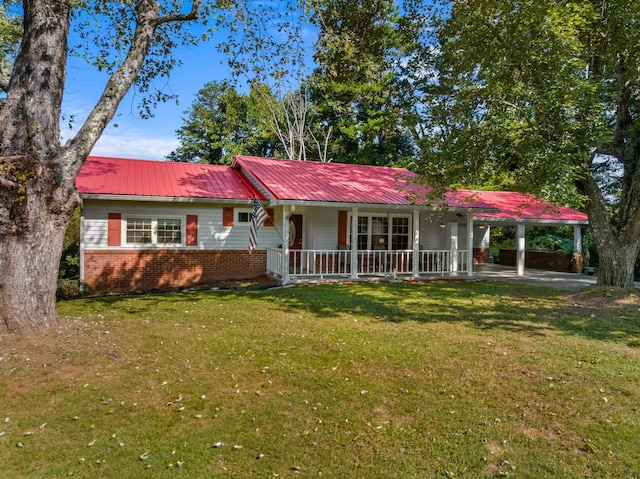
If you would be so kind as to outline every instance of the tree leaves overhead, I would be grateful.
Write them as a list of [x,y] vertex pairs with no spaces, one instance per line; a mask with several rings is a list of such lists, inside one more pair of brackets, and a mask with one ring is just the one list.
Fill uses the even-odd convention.
[[4,93],[8,87],[9,79],[11,71],[11,66],[17,52],[22,36],[22,18],[12,10],[17,4],[17,0],[5,0],[0,6],[0,106],[3,91]]
[[432,82],[423,88],[431,100],[424,110],[424,134],[421,138],[423,172],[459,184],[488,184],[540,193],[551,199],[585,205],[601,258],[600,283],[627,287],[632,284],[633,264],[640,248],[640,80],[640,30],[640,3],[629,1],[479,0],[441,2],[445,10],[434,16],[434,37],[437,41],[436,62],[424,61],[433,67]]
[[[200,6],[198,26],[195,22],[170,21],[191,12],[192,2],[185,3],[175,0],[164,2],[158,2],[160,12],[153,42],[133,86],[138,102],[138,110],[142,118],[153,117],[153,108],[159,103],[178,98],[166,85],[172,69],[181,65],[181,60],[174,53],[178,47],[187,48],[195,45],[206,37],[206,23],[213,12],[212,6],[205,2]],[[121,65],[124,58],[132,47],[131,42],[138,23],[137,2],[133,0],[125,0],[114,2],[106,0],[80,0],[74,2],[72,12],[72,27],[78,41],[69,45],[70,54],[80,57],[97,70],[110,75]],[[164,79],[161,83],[156,79]]]
[[233,86],[223,82],[210,82],[199,91],[191,106],[187,111],[183,126],[177,132],[181,145],[167,157],[174,161],[197,162],[216,164],[231,164],[234,157],[239,154],[262,156],[276,156],[277,137],[269,126],[270,114],[265,102],[265,95],[271,94],[263,84],[254,84],[249,95],[239,94]]
[[[161,14],[153,44],[134,85],[140,115],[143,119],[153,116],[153,110],[158,103],[177,100],[177,96],[170,88],[170,72],[181,65],[180,55],[175,55],[176,50],[194,47],[201,42],[208,42],[212,50],[216,49],[226,55],[226,59],[234,78],[261,79],[283,77],[294,65],[300,65],[302,56],[300,26],[294,19],[300,18],[292,13],[301,8],[298,1],[274,2],[253,2],[249,0],[200,1],[198,21],[188,22],[168,21],[177,15],[189,13],[193,2],[171,1],[158,2]],[[136,0],[123,0],[115,2],[108,0],[79,0],[74,2],[73,17],[74,30],[80,40],[70,46],[70,53],[82,58],[99,71],[110,74],[118,67],[130,48],[130,40],[136,27]]]
[[438,88],[437,102],[429,120],[433,121],[432,136],[425,139],[424,145],[427,152],[438,154],[442,162],[447,157],[454,162],[453,174],[462,182],[496,180],[495,173],[505,172],[500,181],[508,187],[540,192],[548,183],[570,185],[588,166],[594,145],[604,137],[606,122],[597,82],[587,75],[589,55],[582,40],[590,31],[593,21],[593,12],[589,5],[547,1],[513,2],[508,0],[488,1],[472,0],[467,2],[454,2],[448,18],[441,19],[437,36],[441,49],[436,65]]
[[370,0],[355,2],[344,0],[314,1],[311,20],[319,29],[319,36],[314,49],[314,58],[318,66],[310,82],[314,91],[313,100],[322,121],[333,128],[335,138],[331,143],[331,156],[337,161],[387,165],[407,163],[415,152],[410,130],[404,122],[410,118],[413,106],[411,85],[408,77],[412,73],[403,69],[415,40],[410,36],[411,30],[404,28],[405,21],[394,1]]

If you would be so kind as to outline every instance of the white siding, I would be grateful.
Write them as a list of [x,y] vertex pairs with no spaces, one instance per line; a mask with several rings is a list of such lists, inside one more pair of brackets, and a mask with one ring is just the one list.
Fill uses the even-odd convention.
[[326,250],[334,250],[338,248],[338,209],[332,208],[319,208],[314,208],[315,227],[314,230],[314,244],[315,249]]
[[474,225],[474,247],[479,248],[490,248],[490,227],[486,226],[485,228],[481,228],[480,229],[478,225]]
[[[192,215],[198,215],[198,249],[209,249],[242,250],[248,248],[249,224],[243,223],[230,227],[222,226],[222,205],[212,205],[198,204],[110,201],[84,200],[84,233],[85,249],[107,248],[108,213],[121,213],[123,220],[128,216],[157,217],[166,216],[170,217]],[[282,241],[276,227],[263,227],[258,231],[258,249],[278,246]],[[276,209],[274,221],[276,225],[281,221],[281,212]],[[236,205],[235,207],[244,210],[250,210],[250,205]]]
[[[84,248],[89,249],[107,248],[108,213],[121,213],[123,220],[128,216],[159,217],[185,217],[189,214],[198,216],[198,248],[210,250],[243,250],[248,248],[249,223],[236,223],[234,227],[222,226],[222,206],[234,206],[237,220],[237,210],[250,211],[250,205],[235,205],[112,201],[84,200]],[[329,249],[337,249],[338,235],[338,208],[322,207],[298,207],[294,213],[303,215],[303,248],[324,250]],[[420,248],[425,249],[436,249],[447,248],[449,244],[450,227],[440,228],[440,220],[430,221],[421,213],[420,224]],[[282,208],[274,208],[275,216],[274,221],[275,227],[261,227],[258,233],[258,249],[281,246]],[[476,224],[474,228],[474,247],[489,247],[489,228],[480,229]],[[466,224],[460,222],[458,227],[459,245],[460,249],[466,249]],[[441,220],[447,222],[453,220],[449,215]],[[393,214],[402,214],[394,210]],[[366,211],[360,214],[371,214]]]
[[423,218],[421,218],[420,223],[420,249],[432,250],[440,248],[440,229],[439,223],[430,221]]

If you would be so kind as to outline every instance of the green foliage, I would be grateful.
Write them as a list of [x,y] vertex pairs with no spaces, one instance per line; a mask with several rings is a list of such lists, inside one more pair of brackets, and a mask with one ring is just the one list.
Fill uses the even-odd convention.
[[78,298],[82,296],[83,292],[81,286],[81,282],[77,279],[58,279],[57,283],[56,296],[56,300],[65,300]]
[[401,15],[395,2],[372,0],[357,2],[341,0],[313,2],[312,22],[319,28],[319,36],[314,49],[314,58],[318,66],[310,80],[313,91],[313,100],[321,123],[332,127],[333,135],[328,156],[342,162],[388,165],[408,164],[416,151],[411,132],[415,100],[410,80],[412,72],[404,67],[415,43],[411,30],[405,27],[408,20]]
[[589,50],[582,42],[593,26],[594,9],[588,4],[560,4],[550,1],[513,2],[509,0],[488,1],[476,0],[453,5],[448,18],[439,19],[437,38],[442,49],[436,63],[439,90],[430,113],[434,135],[423,138],[425,161],[435,158],[435,166],[462,182],[493,182],[506,188],[534,191],[564,203],[577,201],[575,181],[588,167],[593,147],[605,138],[607,120],[597,81],[586,75]]
[[536,237],[529,245],[528,249],[547,252],[556,252],[573,253],[573,241],[562,237],[547,234],[542,236]]
[[271,127],[270,120],[270,113],[265,104],[265,96],[272,97],[265,85],[254,84],[249,95],[240,94],[233,86],[223,82],[209,82],[200,90],[183,120],[184,124],[177,132],[181,145],[167,156],[170,160],[177,161],[197,162],[215,164],[230,164],[235,156],[239,154],[262,156],[275,156],[277,151],[277,138]]
[[442,184],[467,185],[489,185],[534,193],[562,204],[585,209],[589,215],[594,241],[598,246],[601,266],[598,278],[602,283],[630,287],[633,266],[628,259],[637,257],[640,250],[640,131],[640,35],[636,26],[640,20],[640,2],[612,1],[559,2],[552,0],[470,0],[463,2],[441,2],[431,16],[434,48],[422,65],[431,75],[421,88],[431,98],[423,111],[424,136],[420,138],[422,175]]
[[60,262],[59,271],[59,279],[70,279],[78,277],[80,270],[80,208],[77,207],[65,233],[63,244],[63,249]]
[[473,0],[466,2],[443,2],[449,9],[436,13],[435,37],[440,49],[433,63],[434,79],[427,89],[433,96],[424,121],[431,128],[421,141],[425,172],[445,172],[448,179],[464,184],[492,183],[505,189],[518,189],[542,194],[548,198],[575,206],[583,204],[584,176],[591,174],[599,180],[608,198],[620,200],[638,188],[634,185],[625,194],[620,177],[626,174],[630,180],[639,157],[628,149],[640,141],[634,121],[640,111],[637,93],[640,84],[636,73],[640,63],[640,37],[633,26],[640,18],[637,2],[608,2],[603,10],[600,2],[577,2],[490,0]]
[[0,99],[2,96],[2,92],[7,88],[12,62],[17,52],[22,36],[22,18],[12,10],[18,5],[18,0],[8,0],[0,3]]

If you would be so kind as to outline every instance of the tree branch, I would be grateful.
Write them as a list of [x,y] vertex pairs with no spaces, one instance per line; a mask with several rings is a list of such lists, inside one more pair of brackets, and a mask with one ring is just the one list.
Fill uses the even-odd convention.
[[70,141],[69,146],[76,150],[75,160],[70,162],[66,166],[67,172],[74,178],[86,156],[87,156],[114,115],[119,104],[131,87],[141,69],[153,42],[155,33],[159,25],[173,21],[185,21],[197,18],[200,0],[194,0],[191,12],[184,15],[180,14],[170,15],[160,18],[160,8],[157,0],[139,0],[136,5],[137,18],[135,31],[126,57],[120,66],[110,77],[100,98],[75,137]]
[[6,179],[1,176],[0,177],[0,185],[1,185],[7,188],[18,188],[19,186],[18,184],[10,180]]
[[199,15],[200,0],[194,0],[192,4],[192,10],[187,14],[177,14],[169,15],[161,17],[156,20],[156,25],[160,26],[159,25],[167,23],[189,21],[198,19]]

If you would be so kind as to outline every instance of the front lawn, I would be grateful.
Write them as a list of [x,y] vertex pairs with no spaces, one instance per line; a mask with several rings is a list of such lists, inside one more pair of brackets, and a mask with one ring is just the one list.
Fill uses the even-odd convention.
[[108,478],[315,477],[348,478],[516,477],[520,478],[637,477],[640,465],[640,300],[604,289],[578,293],[485,282],[329,285],[263,290],[234,290],[80,300],[60,303],[61,328],[26,337],[0,336],[0,470],[3,478],[103,477]]

